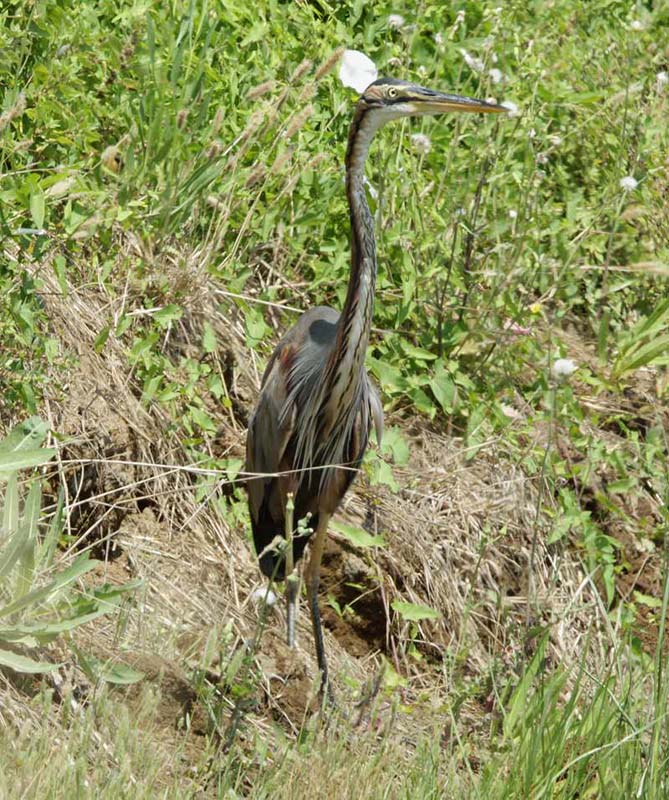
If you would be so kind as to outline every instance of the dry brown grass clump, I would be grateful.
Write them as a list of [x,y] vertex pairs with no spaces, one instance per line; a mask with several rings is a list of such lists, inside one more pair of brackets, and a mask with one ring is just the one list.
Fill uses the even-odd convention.
[[[217,726],[224,740],[243,715],[242,738],[249,720],[265,736],[273,720],[296,733],[313,707],[316,668],[307,613],[301,614],[296,652],[284,648],[281,604],[274,607],[254,650],[260,613],[254,591],[264,586],[244,524],[215,497],[235,502],[227,475],[207,470],[186,456],[178,423],[163,404],[145,404],[127,356],[130,337],[111,334],[101,348],[95,341],[105,325],[113,330],[120,313],[143,318],[142,294],[127,279],[124,297],[110,297],[103,284],[75,287],[63,298],[53,277],[43,272],[45,308],[53,334],[73,360],[66,385],[56,374],[44,408],[59,454],[53,478],[66,485],[72,552],[90,547],[102,561],[97,579],[114,582],[140,577],[145,582],[135,604],[124,611],[121,629],[115,619],[94,623],[80,639],[98,657],[122,660],[143,672],[160,697],[158,715],[167,742],[177,741],[187,726],[192,738]],[[544,545],[545,520],[538,507],[537,487],[495,440],[484,444],[473,458],[455,441],[414,420],[395,418],[411,445],[410,463],[395,470],[400,493],[359,480],[343,506],[341,519],[374,528],[388,540],[385,548],[359,550],[335,532],[325,554],[323,603],[334,683],[364,729],[375,707],[384,726],[410,742],[437,723],[444,730],[443,709],[452,688],[463,681],[481,684],[471,697],[471,723],[494,712],[495,681],[511,682],[533,646],[532,629],[539,624],[551,627],[550,659],[578,658],[585,636],[600,612],[580,565],[570,550]],[[204,320],[214,327],[220,347],[215,359],[230,400],[227,408],[207,405],[219,431],[202,446],[203,457],[243,457],[246,416],[258,389],[260,366],[244,344],[243,328],[234,306],[220,314],[220,292],[198,270],[195,262],[175,254],[154,267],[164,275],[180,267],[189,276],[178,297],[186,312],[164,335],[165,352],[198,356]],[[439,612],[439,619],[410,624],[392,606],[397,600],[425,605]],[[192,677],[198,673],[216,688],[218,721],[208,714]],[[402,678],[398,690],[382,690],[372,679],[387,661]],[[244,678],[256,687],[241,706],[230,686]],[[394,716],[394,697],[415,711]],[[127,703],[142,695],[137,688],[128,692]],[[86,683],[78,672],[72,680]]]

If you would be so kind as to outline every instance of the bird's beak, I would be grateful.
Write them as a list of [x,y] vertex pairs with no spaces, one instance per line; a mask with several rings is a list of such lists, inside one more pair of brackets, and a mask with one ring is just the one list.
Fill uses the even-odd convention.
[[500,105],[469,97],[425,90],[425,94],[419,95],[411,101],[415,114],[434,114],[458,112],[481,113],[508,113],[509,109]]

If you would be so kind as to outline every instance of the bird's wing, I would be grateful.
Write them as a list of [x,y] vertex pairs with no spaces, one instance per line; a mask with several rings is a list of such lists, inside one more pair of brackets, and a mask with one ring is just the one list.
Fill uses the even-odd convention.
[[[294,404],[286,407],[287,391],[285,365],[291,356],[292,344],[282,342],[273,353],[264,375],[259,401],[250,422],[247,436],[246,467],[247,472],[259,474],[279,472],[286,447],[294,431],[296,411]],[[263,499],[267,482],[272,479],[250,478],[247,483],[251,513],[257,519]]]

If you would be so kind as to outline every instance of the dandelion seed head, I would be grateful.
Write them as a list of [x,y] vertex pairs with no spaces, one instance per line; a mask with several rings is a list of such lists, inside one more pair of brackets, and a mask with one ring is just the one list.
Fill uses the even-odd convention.
[[631,30],[636,31],[642,31],[645,27],[642,21],[637,19],[631,22],[629,26]]
[[413,149],[422,154],[427,154],[431,149],[431,140],[425,133],[415,133],[411,135],[411,140]]
[[578,366],[572,359],[560,358],[553,363],[551,371],[554,378],[558,380],[565,379],[569,377],[577,370]]
[[633,191],[638,187],[638,181],[632,176],[626,176],[620,179],[619,184],[621,189],[626,192]]
[[364,53],[354,50],[345,50],[342,56],[339,73],[339,77],[344,86],[350,87],[361,93],[372,83],[378,78],[378,72],[374,63]]
[[518,216],[518,212],[514,209],[510,209],[508,213],[509,218],[513,220],[515,220]]
[[471,55],[468,51],[464,49],[460,49],[460,52],[465,62],[469,68],[476,72],[483,72],[485,68],[484,62],[480,59]]
[[405,23],[405,19],[402,15],[398,14],[392,14],[388,16],[387,21],[388,25],[391,29],[398,30],[402,28]]
[[251,597],[252,600],[257,603],[265,603],[267,606],[272,607],[277,603],[278,599],[277,595],[270,589],[269,590],[263,587],[259,587],[252,592]]
[[489,70],[489,76],[493,84],[498,84],[502,82],[504,78],[504,76],[501,70],[497,68],[493,68]]
[[511,101],[503,101],[500,105],[507,109],[508,115],[509,117],[514,118],[518,117],[520,114],[519,109],[517,104]]

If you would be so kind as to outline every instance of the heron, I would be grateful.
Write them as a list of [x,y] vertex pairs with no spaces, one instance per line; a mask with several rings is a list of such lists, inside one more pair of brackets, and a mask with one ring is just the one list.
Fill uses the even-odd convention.
[[[270,579],[286,579],[287,643],[293,648],[299,584],[294,566],[310,545],[304,574],[320,678],[320,694],[332,697],[318,599],[321,564],[329,523],[358,472],[373,426],[380,445],[383,428],[383,412],[379,393],[366,372],[365,361],[373,314],[377,265],[374,225],[364,186],[364,168],[373,135],[387,122],[409,116],[436,115],[452,112],[497,113],[509,111],[496,103],[440,92],[398,79],[380,77],[363,90],[352,116],[345,159],[345,183],[351,230],[351,261],[347,293],[341,313],[323,305],[306,310],[275,347],[263,374],[259,399],[249,422],[246,455],[247,486],[253,537],[261,571]],[[307,526],[295,527],[299,520],[307,520]]]

